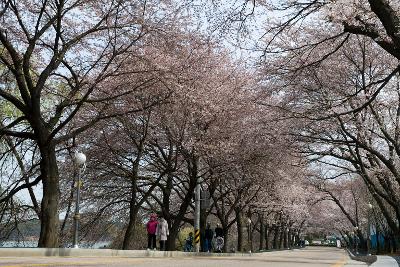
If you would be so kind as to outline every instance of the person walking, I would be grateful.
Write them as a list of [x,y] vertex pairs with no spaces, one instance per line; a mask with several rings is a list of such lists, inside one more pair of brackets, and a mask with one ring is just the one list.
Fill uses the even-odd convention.
[[157,229],[156,232],[158,237],[159,235],[160,245],[160,250],[163,251],[166,249],[166,242],[168,238],[169,234],[168,224],[166,220],[161,216],[160,215],[160,220],[157,225]]
[[205,232],[205,238],[204,251],[207,252],[212,252],[212,241],[214,234],[213,229],[212,231],[211,226],[209,222],[208,221],[207,226]]
[[190,232],[186,240],[184,250],[186,252],[191,252],[193,249],[193,232]]
[[220,224],[217,224],[217,226],[215,230],[216,244],[216,251],[221,253],[223,251],[224,241],[224,236],[222,226],[221,228]]
[[150,220],[147,222],[146,226],[148,237],[148,244],[147,249],[149,250],[151,249],[156,250],[156,237],[157,223],[158,225],[157,219],[155,214],[151,214],[150,216]]

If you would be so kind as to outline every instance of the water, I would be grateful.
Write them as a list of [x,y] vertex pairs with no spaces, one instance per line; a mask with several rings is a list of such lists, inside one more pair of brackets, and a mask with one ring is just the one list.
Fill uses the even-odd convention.
[[[36,248],[38,244],[38,241],[3,241],[5,242],[0,242],[0,247],[7,248],[12,248],[16,247],[23,248]],[[110,243],[109,241],[100,241],[95,243],[83,242],[78,245],[82,248],[86,248],[95,249],[107,247]]]

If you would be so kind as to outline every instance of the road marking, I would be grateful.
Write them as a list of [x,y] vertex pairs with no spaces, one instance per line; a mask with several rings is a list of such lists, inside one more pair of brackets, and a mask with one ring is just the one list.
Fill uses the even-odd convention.
[[345,256],[343,256],[341,260],[337,261],[336,263],[331,266],[332,267],[340,267],[344,266],[344,265],[347,261]]

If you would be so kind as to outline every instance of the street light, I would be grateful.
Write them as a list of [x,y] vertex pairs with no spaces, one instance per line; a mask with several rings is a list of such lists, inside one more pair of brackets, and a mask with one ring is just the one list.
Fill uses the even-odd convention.
[[251,222],[252,224],[251,218],[248,218],[247,222],[248,224],[248,240],[250,247],[249,253],[253,252],[252,251],[252,246],[251,231]]
[[371,210],[373,209],[373,205],[370,203],[368,203],[368,211],[367,215],[368,223],[368,230],[367,247],[367,254],[370,255],[371,255],[370,250],[371,252],[371,233],[370,216]]
[[195,189],[195,210],[194,219],[195,241],[195,252],[200,252],[200,238],[199,240],[200,234],[200,220],[201,210],[200,212],[201,206],[201,178],[198,178],[198,180]]
[[75,185],[76,189],[76,201],[75,205],[74,224],[74,228],[73,247],[75,248],[79,248],[78,245],[78,234],[80,215],[79,211],[80,191],[81,181],[80,181],[86,166],[85,164],[86,160],[86,155],[82,153],[78,152],[76,152],[74,156],[74,159],[75,163],[78,167],[78,175],[77,180]]

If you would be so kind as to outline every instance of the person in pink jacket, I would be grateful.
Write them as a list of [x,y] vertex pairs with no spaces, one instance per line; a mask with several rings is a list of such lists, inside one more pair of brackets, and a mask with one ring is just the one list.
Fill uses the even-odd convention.
[[152,249],[156,250],[156,237],[157,223],[158,225],[157,219],[155,214],[153,214],[150,216],[150,220],[149,220],[146,225],[148,236],[148,249]]

